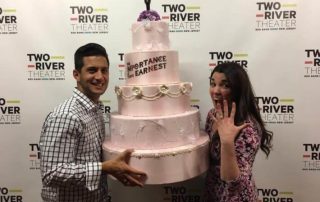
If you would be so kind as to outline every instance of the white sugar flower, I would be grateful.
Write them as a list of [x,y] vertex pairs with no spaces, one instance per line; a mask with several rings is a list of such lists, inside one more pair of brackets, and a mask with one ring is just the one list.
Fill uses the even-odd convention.
[[168,86],[165,85],[161,85],[159,88],[160,91],[162,95],[167,95],[169,91],[169,90]]
[[116,95],[120,97],[122,95],[122,91],[120,87],[118,85],[117,87],[116,85],[115,90]]
[[180,91],[182,94],[186,94],[188,90],[186,87],[186,84],[181,84],[180,87]]
[[143,95],[142,94],[142,90],[138,87],[133,87],[132,91],[134,96],[138,99],[141,99]]

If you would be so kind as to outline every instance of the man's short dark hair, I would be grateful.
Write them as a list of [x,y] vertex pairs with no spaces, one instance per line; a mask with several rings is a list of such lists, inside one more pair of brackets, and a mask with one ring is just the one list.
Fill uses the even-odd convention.
[[109,64],[109,60],[108,55],[104,47],[98,44],[94,43],[89,43],[87,44],[82,46],[78,48],[74,55],[75,70],[76,69],[80,71],[84,64],[83,63],[83,58],[89,56],[102,56],[106,58],[107,59],[107,63]]

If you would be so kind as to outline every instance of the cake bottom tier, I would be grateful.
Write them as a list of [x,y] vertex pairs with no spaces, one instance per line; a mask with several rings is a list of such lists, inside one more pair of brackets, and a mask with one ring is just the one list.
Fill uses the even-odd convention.
[[[209,139],[207,134],[202,131],[200,137],[191,144],[189,144],[173,148],[152,150],[134,150],[130,159],[129,165],[148,174],[145,184],[168,184],[187,180],[200,175],[208,170],[209,162],[208,154],[209,144]],[[103,145],[104,160],[109,160],[116,157],[120,153],[129,148],[122,148],[115,146],[110,142],[106,141]]]
[[198,139],[200,128],[200,121],[199,110],[195,108],[190,108],[190,110],[183,113],[173,115],[163,116],[139,117],[135,117],[122,115],[115,112],[111,113],[110,118],[110,141],[114,147],[125,148],[133,148],[137,150],[157,150],[182,146],[189,144]]

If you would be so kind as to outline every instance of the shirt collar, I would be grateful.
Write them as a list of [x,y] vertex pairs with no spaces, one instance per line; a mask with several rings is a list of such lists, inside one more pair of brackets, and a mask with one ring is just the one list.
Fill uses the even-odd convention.
[[99,99],[98,104],[96,104],[91,100],[84,94],[76,88],[75,87],[73,91],[74,95],[73,96],[82,104],[89,110],[95,109],[98,108],[98,109],[102,106],[104,105],[102,103]]

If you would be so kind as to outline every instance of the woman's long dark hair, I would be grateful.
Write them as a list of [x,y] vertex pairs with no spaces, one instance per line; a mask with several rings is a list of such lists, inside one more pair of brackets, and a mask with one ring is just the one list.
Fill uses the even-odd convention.
[[252,86],[248,75],[244,68],[238,64],[233,62],[228,62],[217,65],[211,73],[210,78],[212,78],[214,72],[224,73],[226,77],[231,90],[231,101],[235,102],[237,110],[235,116],[235,123],[238,124],[242,123],[250,116],[254,118],[260,125],[262,133],[260,148],[266,155],[268,157],[272,146],[271,144],[273,133],[265,128],[265,125],[261,117]]

